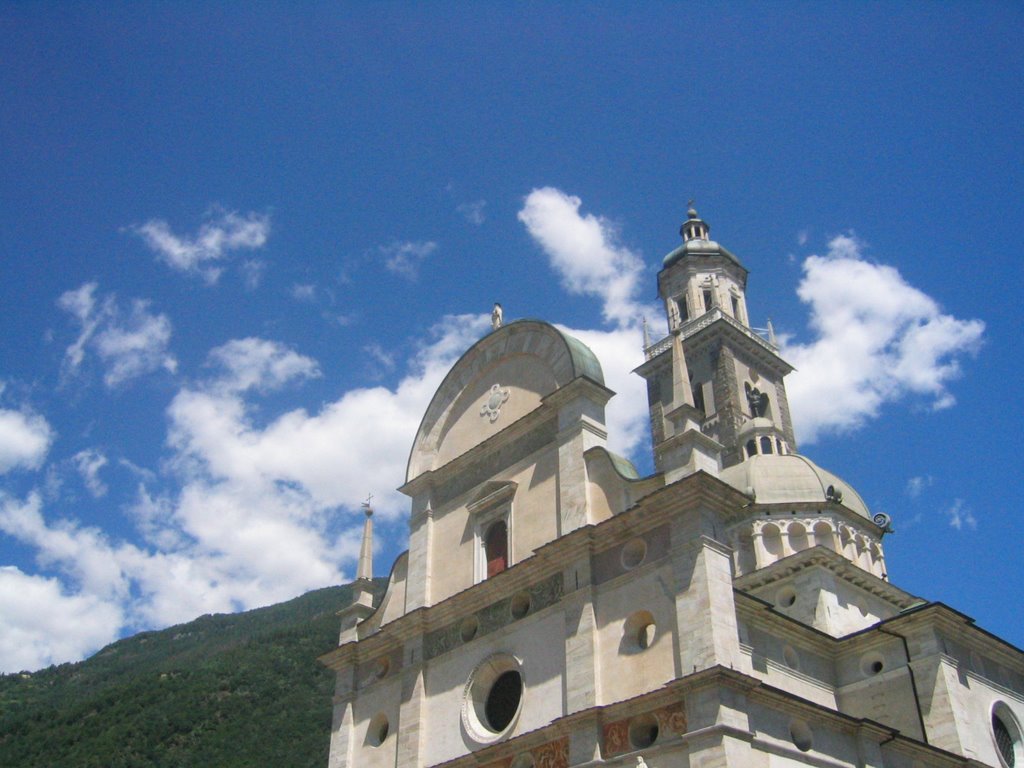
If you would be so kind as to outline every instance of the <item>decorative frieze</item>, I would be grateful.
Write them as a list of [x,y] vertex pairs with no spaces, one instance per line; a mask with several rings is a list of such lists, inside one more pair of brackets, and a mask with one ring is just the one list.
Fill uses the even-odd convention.
[[[569,740],[567,736],[554,741],[549,742],[528,751],[534,768],[569,768]],[[487,764],[482,768],[511,768],[518,763],[530,764],[526,761],[519,761],[519,756],[511,756]]]
[[[564,591],[563,577],[561,572],[556,572],[545,579],[530,586],[522,592],[490,604],[474,614],[479,626],[470,639],[474,639],[500,629],[518,619],[554,604],[562,598]],[[462,631],[463,624],[468,617],[464,617],[458,621],[427,634],[425,638],[424,649],[425,658],[430,659],[446,653],[467,642]],[[513,603],[515,601],[517,610],[513,612]]]
[[[665,736],[679,736],[687,731],[687,720],[684,703],[678,702],[651,712],[642,713],[606,724],[603,729],[603,755],[607,758],[647,746]],[[652,718],[657,722],[657,732],[647,744],[634,744],[630,737],[631,726],[638,720]]]

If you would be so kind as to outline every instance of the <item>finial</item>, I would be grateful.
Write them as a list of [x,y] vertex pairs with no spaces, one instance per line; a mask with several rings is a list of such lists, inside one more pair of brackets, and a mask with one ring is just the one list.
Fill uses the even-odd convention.
[[651,346],[651,342],[648,323],[645,316],[642,316],[643,345],[645,351],[647,349]]
[[777,341],[773,325],[769,317],[767,322],[768,342],[774,347],[778,347]]
[[688,210],[687,215],[689,219],[694,219],[698,218],[698,214],[694,207],[695,199],[691,198],[687,203]]
[[368,496],[366,501],[362,502],[361,506],[367,518],[373,517],[373,510],[371,504],[373,496],[371,492]]

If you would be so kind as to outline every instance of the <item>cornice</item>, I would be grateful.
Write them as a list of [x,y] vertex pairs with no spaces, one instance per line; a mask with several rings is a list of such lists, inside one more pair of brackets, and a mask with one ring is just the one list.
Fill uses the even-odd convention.
[[759,569],[734,579],[734,587],[739,590],[746,591],[763,587],[779,581],[808,568],[819,567],[830,571],[840,578],[863,590],[882,598],[903,610],[910,608],[921,603],[921,599],[858,567],[841,555],[822,546],[813,546]]

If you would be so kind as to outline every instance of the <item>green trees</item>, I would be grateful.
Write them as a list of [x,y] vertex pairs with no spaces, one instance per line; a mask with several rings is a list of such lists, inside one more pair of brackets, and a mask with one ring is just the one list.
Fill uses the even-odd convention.
[[339,622],[335,614],[351,600],[348,586],[315,591],[286,603],[240,614],[208,616],[158,632],[146,632],[114,643],[84,662],[57,666],[28,675],[0,675],[0,765],[10,768],[146,768],[233,767],[320,768],[327,764],[334,674],[317,664],[316,657],[336,646]]

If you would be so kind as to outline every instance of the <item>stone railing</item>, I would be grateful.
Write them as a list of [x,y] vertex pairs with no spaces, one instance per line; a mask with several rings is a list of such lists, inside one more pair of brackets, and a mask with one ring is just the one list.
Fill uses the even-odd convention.
[[[680,325],[678,329],[683,340],[694,335],[715,322],[722,320],[743,333],[769,351],[777,353],[777,346],[772,344],[756,332],[722,311],[721,307],[716,307],[709,311]],[[666,351],[671,347],[672,335],[670,334],[644,349],[645,359],[650,360]]]

